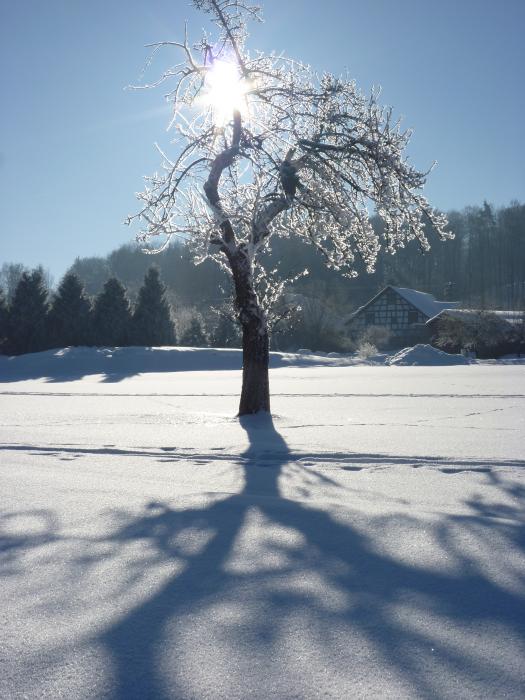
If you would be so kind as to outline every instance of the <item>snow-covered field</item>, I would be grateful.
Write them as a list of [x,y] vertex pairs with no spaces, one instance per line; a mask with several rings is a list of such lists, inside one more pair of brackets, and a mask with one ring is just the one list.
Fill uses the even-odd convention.
[[240,382],[238,351],[131,349],[109,351],[78,349],[0,360],[0,698],[214,699],[277,698],[524,698],[525,685],[525,365],[518,363],[410,366],[359,363],[352,358],[273,355],[271,377],[274,418],[235,419]]

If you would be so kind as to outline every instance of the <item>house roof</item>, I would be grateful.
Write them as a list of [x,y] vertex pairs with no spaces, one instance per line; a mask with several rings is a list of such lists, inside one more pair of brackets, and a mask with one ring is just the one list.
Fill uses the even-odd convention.
[[430,318],[436,315],[446,309],[452,309],[459,307],[459,302],[441,301],[437,301],[433,295],[416,290],[407,288],[391,287],[394,290],[407,301],[424,314]]
[[486,313],[497,317],[502,323],[506,323],[512,325],[520,325],[524,319],[524,312],[511,310],[490,310],[471,309],[452,308],[445,309],[429,319],[426,323],[428,325],[446,316],[459,319],[465,322],[475,322],[480,314]]
[[414,307],[426,316],[430,318],[435,316],[445,309],[454,308],[459,306],[459,302],[453,302],[437,301],[431,294],[408,288],[396,287],[389,285],[383,289],[364,305],[360,307],[349,316],[348,322],[352,320],[375,301],[388,289],[392,289]]

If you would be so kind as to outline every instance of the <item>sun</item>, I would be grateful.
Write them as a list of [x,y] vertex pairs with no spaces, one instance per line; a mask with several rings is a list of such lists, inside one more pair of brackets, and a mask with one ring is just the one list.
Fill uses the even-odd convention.
[[225,126],[232,118],[234,110],[245,114],[247,108],[246,96],[248,88],[247,84],[241,75],[236,63],[224,60],[214,59],[212,66],[206,75],[204,102],[212,108],[214,121],[217,126]]

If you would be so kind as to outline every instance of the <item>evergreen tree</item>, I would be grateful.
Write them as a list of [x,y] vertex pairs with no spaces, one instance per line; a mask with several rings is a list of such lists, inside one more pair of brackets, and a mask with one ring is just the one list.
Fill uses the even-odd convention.
[[6,299],[2,288],[0,288],[0,353],[2,353],[4,348],[5,343],[7,338],[7,332],[8,310]]
[[64,277],[60,284],[54,299],[49,315],[50,344],[55,347],[87,345],[91,339],[91,305],[84,292],[83,285],[75,273],[69,272]]
[[107,260],[108,265],[111,270],[111,274],[121,280],[126,287],[130,299],[135,300],[144,277],[150,265],[151,261],[136,244],[131,245],[127,244],[120,247],[109,254]]
[[87,294],[93,296],[101,293],[104,283],[113,275],[107,258],[95,257],[79,258],[77,257],[68,271],[77,275],[81,281]]
[[47,347],[48,292],[45,284],[42,270],[38,268],[29,273],[24,271],[15,290],[8,314],[6,351],[10,354],[20,354],[41,351]]
[[194,316],[189,325],[181,337],[180,344],[187,347],[208,347],[208,342],[203,330],[202,326],[198,318]]
[[238,327],[232,319],[227,315],[221,315],[218,323],[213,333],[212,342],[213,347],[225,348],[228,347],[235,347],[239,348],[241,346],[240,333]]
[[151,346],[174,345],[176,341],[174,326],[170,312],[170,308],[165,295],[165,288],[161,281],[158,269],[152,266],[148,270],[145,276],[143,285],[139,291],[137,302],[133,318],[133,342],[137,345]]
[[102,292],[97,296],[94,304],[92,325],[94,342],[98,345],[117,346],[129,345],[131,325],[131,311],[125,288],[118,279],[111,277],[104,285]]

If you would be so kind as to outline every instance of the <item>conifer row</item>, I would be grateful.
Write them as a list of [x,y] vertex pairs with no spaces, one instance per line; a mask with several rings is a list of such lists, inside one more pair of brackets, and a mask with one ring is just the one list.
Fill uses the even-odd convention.
[[117,278],[113,277],[107,280],[101,292],[92,300],[86,295],[82,284],[76,274],[70,272],[65,275],[51,301],[45,283],[43,273],[40,268],[22,274],[9,304],[0,288],[0,349],[3,353],[13,355],[40,351],[52,348],[72,346],[122,346],[137,345],[146,346],[175,345],[177,341],[174,324],[166,295],[166,291],[156,267],[152,266],[147,271],[135,305],[132,310],[125,288]]

